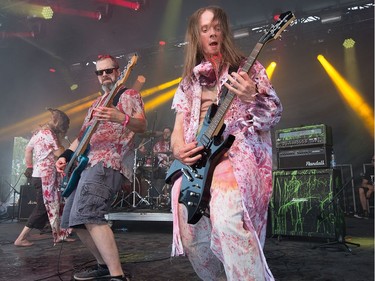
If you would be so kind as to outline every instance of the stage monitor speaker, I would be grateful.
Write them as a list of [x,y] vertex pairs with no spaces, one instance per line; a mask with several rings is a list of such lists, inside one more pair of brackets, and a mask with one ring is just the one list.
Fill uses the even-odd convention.
[[338,239],[345,236],[345,225],[343,213],[339,200],[339,195],[336,190],[340,188],[341,180],[340,171],[332,169],[307,169],[305,170],[279,170],[273,172],[273,194],[270,205],[271,210],[272,230],[273,235],[297,236],[333,239]]
[[34,208],[36,204],[36,190],[34,186],[30,185],[21,185],[20,188],[19,212],[19,216],[18,219],[20,220],[24,220],[28,219],[29,216]]

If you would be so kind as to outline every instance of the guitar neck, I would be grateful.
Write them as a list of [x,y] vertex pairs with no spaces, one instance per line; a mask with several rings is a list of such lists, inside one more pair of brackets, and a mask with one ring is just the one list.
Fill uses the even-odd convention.
[[[84,153],[88,146],[92,135],[93,135],[99,123],[98,119],[95,117],[93,117],[92,124],[88,126],[76,150],[75,151],[75,156],[79,157],[78,156]],[[121,85],[117,85],[119,86],[114,87],[105,99],[104,102],[100,103],[100,106],[109,107],[112,103],[116,93],[118,92],[121,87]]]
[[[224,86],[225,88],[222,94],[225,94],[225,98],[221,103],[217,111],[212,119],[210,124],[204,134],[205,138],[211,139],[218,134],[221,128],[224,121],[224,117],[234,99],[235,95],[231,92]],[[248,57],[242,69],[245,73],[246,71],[249,75],[249,72],[260,52],[264,45],[264,44],[258,42]]]

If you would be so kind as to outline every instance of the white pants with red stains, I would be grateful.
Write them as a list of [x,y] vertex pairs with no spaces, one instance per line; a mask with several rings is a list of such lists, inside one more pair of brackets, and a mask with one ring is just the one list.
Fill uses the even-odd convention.
[[211,281],[216,280],[236,280],[240,281],[251,280],[274,280],[265,260],[261,246],[256,232],[253,228],[246,229],[243,221],[244,211],[241,195],[232,171],[226,168],[225,169],[215,170],[214,178],[211,186],[210,217],[202,217],[197,224],[187,224],[187,211],[183,204],[178,205],[179,228],[181,240],[184,251],[188,257],[197,275],[203,280]]

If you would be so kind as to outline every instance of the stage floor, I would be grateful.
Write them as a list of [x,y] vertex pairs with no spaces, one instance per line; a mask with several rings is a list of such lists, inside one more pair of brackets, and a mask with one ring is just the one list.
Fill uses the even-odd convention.
[[[328,280],[333,281],[361,281],[374,280],[374,219],[365,220],[346,216],[346,241],[360,244],[360,248],[349,244],[351,252],[341,244],[332,245],[332,248],[313,248],[322,244],[322,242],[313,241],[309,238],[284,237],[280,240],[276,237],[270,237],[266,238],[265,253],[270,268],[277,280],[296,281]],[[114,212],[109,215],[118,245],[123,269],[132,273],[134,281],[175,281],[185,280],[190,281],[199,280],[186,257],[170,258],[172,235],[172,224],[169,220],[171,214],[166,211],[162,212],[157,210],[132,210],[132,212]],[[3,218],[0,224],[0,239],[1,243],[0,252],[1,261],[0,266],[0,281],[25,280],[72,280],[73,272],[95,263],[93,258],[79,240],[73,242],[60,244],[53,246],[50,233],[43,234],[33,229],[30,240],[34,242],[33,246],[26,248],[15,247],[13,243],[26,222]]]

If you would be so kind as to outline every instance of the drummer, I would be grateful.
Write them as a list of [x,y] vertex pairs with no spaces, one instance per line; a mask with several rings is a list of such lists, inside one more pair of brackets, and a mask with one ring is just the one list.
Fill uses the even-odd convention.
[[163,132],[162,139],[155,143],[153,147],[153,151],[158,160],[157,159],[158,164],[158,168],[162,170],[161,172],[163,173],[162,177],[165,178],[165,174],[167,170],[170,166],[172,161],[171,156],[171,135],[172,131],[170,127],[164,127]]

